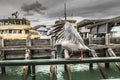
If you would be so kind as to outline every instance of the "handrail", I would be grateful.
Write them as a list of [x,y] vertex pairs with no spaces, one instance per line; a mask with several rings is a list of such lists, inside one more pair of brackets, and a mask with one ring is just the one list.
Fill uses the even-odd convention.
[[92,58],[84,58],[82,61],[78,59],[40,59],[26,60],[4,60],[0,61],[0,66],[15,66],[30,65],[44,65],[59,64],[73,64],[88,63],[101,63],[106,62],[104,63],[109,62],[120,62],[120,57],[100,57],[94,58],[90,57]]

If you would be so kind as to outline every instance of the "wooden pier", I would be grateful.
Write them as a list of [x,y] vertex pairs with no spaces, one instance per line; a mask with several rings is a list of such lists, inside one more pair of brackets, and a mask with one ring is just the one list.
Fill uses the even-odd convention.
[[[28,37],[27,39],[19,40],[5,40],[1,38],[0,39],[0,63],[2,75],[6,73],[5,66],[13,66],[22,65],[23,67],[23,80],[27,80],[27,75],[28,73],[32,73],[32,80],[34,80],[36,79],[35,74],[35,65],[50,65],[50,80],[57,80],[56,77],[56,64],[65,64],[65,71],[67,72],[68,80],[73,80],[71,71],[70,64],[74,64],[89,63],[89,67],[92,71],[93,64],[91,63],[97,63],[99,70],[103,78],[104,79],[108,79],[108,76],[106,72],[105,69],[111,67],[109,65],[110,62],[115,62],[115,63],[119,70],[120,68],[120,63],[119,65],[120,59],[117,54],[114,53],[113,49],[119,49],[120,47],[120,41],[117,37],[117,39],[103,38],[90,38],[84,39],[85,43],[89,48],[93,50],[93,52],[91,52],[87,51],[87,55],[85,51],[84,53],[85,53],[84,57],[86,57],[81,61],[78,59],[68,59],[71,58],[71,57],[68,51],[62,51],[64,50],[60,47],[62,46],[54,46],[53,47],[54,43],[52,39],[31,39]],[[103,50],[103,51],[99,56],[99,51],[96,50]],[[62,58],[61,59],[57,59],[57,55],[60,55],[58,56]],[[105,67],[105,68],[104,68],[103,64],[100,63],[105,63]],[[33,69],[29,72],[29,68]],[[72,56],[72,57],[76,56],[76,54]]]

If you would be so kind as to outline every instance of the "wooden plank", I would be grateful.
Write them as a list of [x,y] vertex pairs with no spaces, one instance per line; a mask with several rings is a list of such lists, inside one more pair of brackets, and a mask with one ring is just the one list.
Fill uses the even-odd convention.
[[7,40],[9,39],[5,40],[7,39],[4,40],[4,45],[7,46],[19,46],[17,45],[22,46],[26,46],[26,40],[24,39],[12,39],[14,40],[11,39]]
[[[10,50],[8,51],[12,50],[10,51],[19,50],[26,50],[27,47],[25,46],[23,47],[6,47],[0,48],[0,50],[4,50],[7,51]],[[40,46],[36,47],[32,46],[34,47],[28,47],[29,49],[34,50],[42,50],[43,49],[50,50],[52,48],[49,46]]]
[[31,41],[31,45],[34,46],[46,45],[50,45],[50,39],[34,39]]
[[95,45],[88,45],[89,48],[94,49],[101,49],[110,48],[115,49],[116,48],[120,48],[120,44],[115,44],[103,45],[97,45],[93,44]]
[[[104,68],[103,69],[103,65],[101,63],[97,63],[97,64],[102,75],[104,79],[108,79],[108,76]],[[91,53],[93,57],[98,57],[96,51],[95,53],[95,49],[94,51],[93,49]]]
[[[5,60],[5,56],[4,51],[1,51],[0,49],[0,60]],[[1,36],[0,39],[0,47],[4,47],[4,40]],[[6,74],[6,69],[3,65],[3,67],[1,67],[1,72],[2,74]]]
[[108,32],[105,36],[105,44],[108,45],[110,44],[110,34]]
[[[66,73],[67,71],[68,80],[72,80],[72,77],[70,64],[66,64],[64,65],[65,67]],[[64,53],[64,57],[65,59],[69,59],[70,57],[68,52],[65,48]]]
[[26,46],[31,46],[31,35],[28,35],[26,41]]
[[[107,51],[108,51],[109,56],[114,57],[118,57],[116,55],[110,47]],[[120,71],[120,62],[115,62],[115,64]]]
[[[25,50],[20,50],[22,51],[18,50],[14,51],[16,50],[11,51],[9,50],[7,51],[5,51],[6,57],[6,59],[24,59],[25,55]],[[31,50],[31,54],[33,59],[38,58],[36,59],[41,58],[50,58],[51,57],[50,50],[44,49],[40,49],[42,50]]]
[[24,59],[25,53],[25,51],[21,50],[23,51],[19,51],[18,50],[14,51],[5,51],[6,57],[6,59]]
[[[51,64],[50,67],[50,80],[57,80],[57,77],[55,71],[55,67],[57,67],[53,64]],[[55,51],[52,51],[51,54],[51,59],[55,59]]]

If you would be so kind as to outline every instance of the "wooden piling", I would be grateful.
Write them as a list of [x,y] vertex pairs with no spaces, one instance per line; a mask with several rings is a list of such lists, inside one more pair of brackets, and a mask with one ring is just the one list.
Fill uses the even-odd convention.
[[105,45],[109,45],[110,43],[110,34],[109,33],[105,35]]
[[[30,36],[32,35],[28,35],[26,41],[26,47],[27,45],[25,52],[25,58],[26,60],[31,59],[31,53],[29,48],[27,48],[31,46],[31,40]],[[32,66],[23,66],[23,72],[22,77],[23,75],[23,80],[27,80],[27,75],[31,73],[31,69],[32,69],[32,72],[34,75],[34,69],[35,71],[34,66],[33,64],[32,68],[30,67]],[[36,77],[32,76],[32,79],[35,80],[35,78]]]
[[[55,65],[51,64],[50,67],[50,80],[56,80],[57,76],[56,78],[55,69]],[[55,59],[55,51],[51,51],[51,59]]]
[[35,71],[36,71],[35,66],[36,65],[32,65],[32,80],[36,80]]
[[[68,79],[68,80],[72,80],[71,69],[70,64],[65,64],[64,69],[67,73]],[[68,52],[69,51],[65,49],[64,52],[64,57],[65,59],[69,59],[70,57]]]
[[[93,63],[89,63],[89,69],[92,70],[93,70]],[[88,57],[92,57],[92,54],[91,56],[90,52],[89,50]]]
[[[108,76],[104,68],[103,69],[103,65],[101,63],[97,63],[98,66],[102,76],[103,76],[104,79],[108,79]],[[96,50],[92,50],[91,54],[92,54],[93,57],[98,57],[98,56],[95,51]]]
[[[104,49],[104,57],[108,57],[107,49]],[[105,63],[105,67],[107,70],[110,66],[110,63]]]
[[89,44],[93,44],[93,40],[91,39],[93,39],[93,35],[91,34],[89,34]]
[[[27,47],[31,47],[31,35],[30,33],[27,37],[26,41],[26,45]],[[25,49],[29,51],[27,52],[26,50],[26,55],[29,56],[29,58],[24,58],[27,59],[31,59],[31,54],[30,49]],[[28,66],[28,74],[32,73],[31,72],[31,66]],[[27,54],[28,54],[29,55],[27,55]]]
[[[3,50],[0,50],[0,60],[5,60],[5,55]],[[3,48],[4,46],[4,40],[1,36],[0,38],[0,48]],[[6,69],[3,65],[1,68],[1,72],[2,74],[6,74]]]
[[31,36],[30,33],[27,37],[26,42],[26,46],[29,47],[31,46]]

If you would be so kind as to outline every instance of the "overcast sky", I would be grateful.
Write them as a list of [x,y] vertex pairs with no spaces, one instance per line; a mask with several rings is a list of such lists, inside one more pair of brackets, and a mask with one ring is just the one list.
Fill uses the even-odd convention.
[[33,25],[42,24],[53,24],[56,19],[63,18],[64,14],[64,5],[65,1],[66,1],[67,9],[67,16],[70,18],[77,19],[79,23],[79,21],[85,18],[108,18],[118,16],[120,15],[120,0],[4,0],[0,0],[0,18],[5,18],[10,17],[12,13],[17,11],[19,12],[19,16],[23,16],[31,20],[31,21]]

